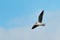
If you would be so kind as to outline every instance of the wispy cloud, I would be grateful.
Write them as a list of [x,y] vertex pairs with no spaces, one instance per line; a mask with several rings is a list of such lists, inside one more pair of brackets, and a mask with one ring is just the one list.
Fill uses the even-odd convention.
[[60,40],[59,36],[60,38],[60,30],[59,32],[60,29],[57,29],[55,32],[51,33],[48,32],[43,30],[44,31],[38,30],[40,29],[36,30],[38,29],[33,30],[29,28],[21,28],[17,27],[19,28],[14,28],[7,31],[5,29],[1,28],[0,29],[0,40]]

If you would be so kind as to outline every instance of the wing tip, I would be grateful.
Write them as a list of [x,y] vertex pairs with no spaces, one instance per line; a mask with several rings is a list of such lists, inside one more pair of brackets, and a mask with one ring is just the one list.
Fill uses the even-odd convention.
[[33,26],[32,29],[34,29]]
[[44,10],[41,11],[44,12]]

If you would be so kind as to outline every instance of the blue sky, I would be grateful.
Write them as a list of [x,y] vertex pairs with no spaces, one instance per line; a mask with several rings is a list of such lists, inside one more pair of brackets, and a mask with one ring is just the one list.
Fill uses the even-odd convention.
[[[60,34],[60,28],[59,30],[60,26],[59,28],[60,24],[59,26],[60,22],[59,23],[60,19],[59,16],[60,18],[60,10],[59,12],[60,8],[60,0],[0,0],[0,33],[1,31],[0,36],[0,40],[37,40],[37,39],[40,40],[59,40],[60,38],[59,39],[60,35],[59,32]],[[38,16],[42,10],[46,11],[44,13],[43,23],[46,23],[46,26],[45,27],[41,27],[34,30],[31,30],[31,28],[33,25],[33,23],[34,25],[37,20]],[[27,38],[28,36],[28,39]],[[39,38],[40,37],[42,38]]]
[[[11,20],[16,18],[19,18],[19,19],[21,18],[21,19],[25,19],[24,21],[26,20],[28,24],[30,20],[28,21],[29,17],[33,16],[33,14],[36,12],[38,13],[38,11],[45,10],[45,13],[46,11],[56,11],[59,10],[59,8],[60,6],[59,6],[59,0],[54,0],[52,1],[52,0],[2,0],[0,1],[0,25],[3,26],[4,28],[8,28],[8,26],[7,24]],[[57,3],[56,3],[57,2]],[[25,18],[26,18],[26,19]],[[25,23],[25,22],[24,23]],[[13,24],[14,24],[14,23]]]

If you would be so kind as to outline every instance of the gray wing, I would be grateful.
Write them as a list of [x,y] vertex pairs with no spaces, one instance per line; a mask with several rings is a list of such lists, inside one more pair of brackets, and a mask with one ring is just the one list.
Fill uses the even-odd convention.
[[44,10],[43,10],[39,16],[38,21],[38,22],[42,22]]
[[33,25],[32,29],[33,29],[39,26],[40,25]]

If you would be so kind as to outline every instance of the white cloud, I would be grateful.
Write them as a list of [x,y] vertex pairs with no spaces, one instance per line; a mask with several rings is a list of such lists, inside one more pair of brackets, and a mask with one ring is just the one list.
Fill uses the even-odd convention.
[[0,40],[60,40],[59,36],[60,38],[60,30],[59,32],[60,28],[59,30],[56,30],[56,32],[50,33],[44,30],[41,31],[40,29],[36,30],[38,29],[33,30],[29,28],[15,28],[8,30],[8,31],[2,28],[0,28]]
[[7,40],[7,32],[2,28],[0,28],[0,40]]
[[53,34],[53,38],[51,39],[56,40],[60,40],[60,29],[58,28]]

